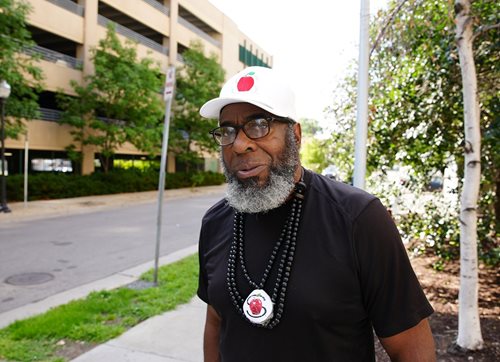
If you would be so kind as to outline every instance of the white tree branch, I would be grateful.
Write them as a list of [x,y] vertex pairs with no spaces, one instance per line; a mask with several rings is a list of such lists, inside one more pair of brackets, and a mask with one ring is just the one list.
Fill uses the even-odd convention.
[[474,33],[472,39],[474,41],[476,37],[477,37],[493,29],[500,28],[500,23],[496,23],[498,24],[494,24],[486,26],[482,26],[478,27],[476,31]]
[[379,33],[370,51],[369,58],[377,47],[380,41],[383,37],[384,36],[386,31],[389,26],[393,21],[395,17],[402,7],[407,1],[408,0],[402,0],[392,11],[384,25],[384,26]]

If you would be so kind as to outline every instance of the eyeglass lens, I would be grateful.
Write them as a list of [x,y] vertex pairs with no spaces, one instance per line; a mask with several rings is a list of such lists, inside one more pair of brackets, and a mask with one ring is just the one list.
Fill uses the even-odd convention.
[[264,118],[257,118],[247,122],[241,126],[223,126],[216,128],[213,132],[214,139],[221,145],[228,145],[234,142],[236,138],[239,129],[242,129],[246,136],[251,139],[256,139],[261,138],[265,136],[269,133],[269,121]]

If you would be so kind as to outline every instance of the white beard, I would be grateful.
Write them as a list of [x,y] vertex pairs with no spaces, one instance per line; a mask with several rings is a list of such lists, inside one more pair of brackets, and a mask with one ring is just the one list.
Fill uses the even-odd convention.
[[265,212],[278,207],[284,203],[294,188],[294,181],[282,176],[278,175],[270,177],[270,182],[262,187],[245,187],[236,182],[229,182],[226,194],[226,197],[228,204],[240,212],[253,213]]
[[257,180],[251,179],[244,182],[240,181],[236,176],[228,171],[221,153],[222,166],[228,182],[228,187],[226,193],[226,197],[228,204],[239,212],[252,213],[259,213],[268,211],[276,208],[282,205],[289,197],[295,186],[295,182],[294,177],[296,169],[300,165],[298,148],[292,128],[288,128],[285,143],[285,148],[275,164],[271,167],[268,180],[263,186],[259,186]]

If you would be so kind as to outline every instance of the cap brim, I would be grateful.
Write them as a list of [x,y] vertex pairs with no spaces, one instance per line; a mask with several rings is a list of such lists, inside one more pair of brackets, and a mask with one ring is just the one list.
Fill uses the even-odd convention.
[[211,100],[207,102],[201,107],[199,112],[202,117],[209,118],[213,118],[218,119],[220,115],[221,110],[227,105],[235,103],[249,103],[261,108],[271,113],[275,114],[272,108],[265,104],[256,101],[239,98],[234,98],[220,97]]

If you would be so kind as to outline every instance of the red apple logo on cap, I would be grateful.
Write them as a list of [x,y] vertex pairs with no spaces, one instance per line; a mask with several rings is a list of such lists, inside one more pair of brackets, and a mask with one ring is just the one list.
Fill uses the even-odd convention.
[[252,72],[249,72],[248,74],[240,78],[237,84],[237,87],[238,91],[248,91],[252,88],[254,84],[254,80],[251,76],[256,73]]

